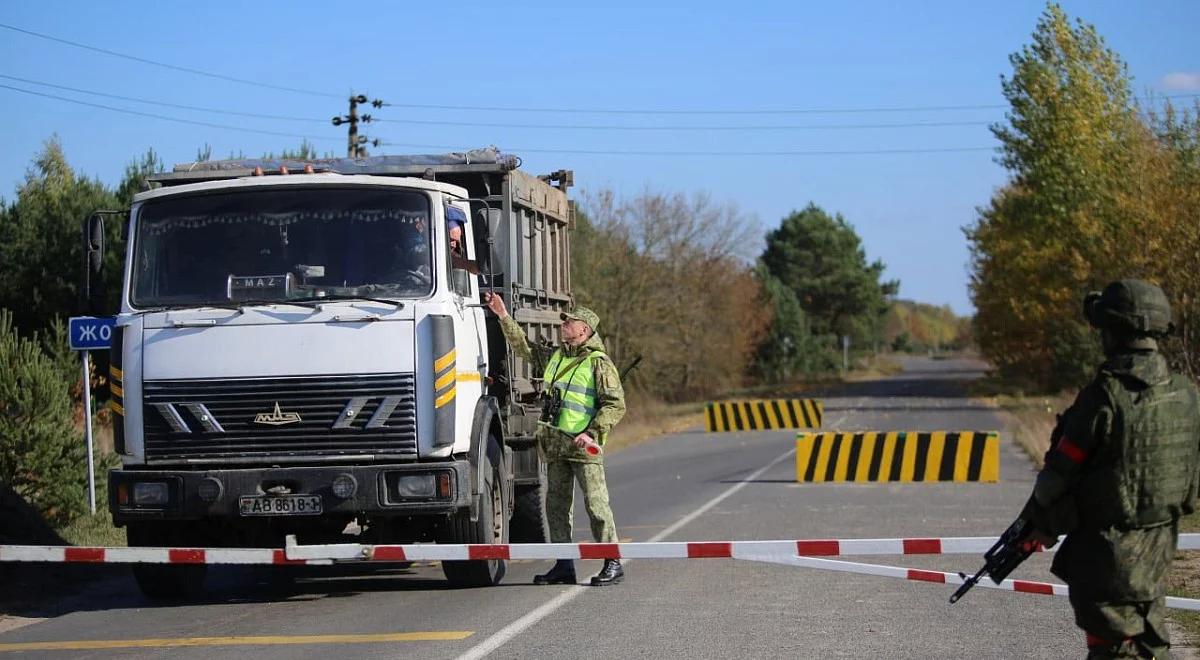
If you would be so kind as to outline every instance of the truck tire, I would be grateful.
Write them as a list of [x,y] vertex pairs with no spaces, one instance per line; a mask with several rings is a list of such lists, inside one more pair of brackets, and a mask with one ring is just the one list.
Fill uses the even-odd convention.
[[525,485],[516,487],[513,516],[510,524],[512,541],[518,543],[545,543],[549,541],[549,531],[545,508],[545,497],[546,487],[544,474],[537,485]]
[[[465,510],[452,516],[446,536],[447,542],[461,544],[488,544],[507,543],[509,536],[509,513],[505,495],[504,470],[492,463],[493,451],[486,451],[479,469],[484,473],[484,490],[478,496],[478,516],[476,521],[471,521],[469,511]],[[474,561],[442,561],[443,574],[454,587],[484,587],[499,584],[505,575],[507,562],[503,560],[478,560]]]
[[[173,565],[159,564],[132,564],[132,572],[140,591],[151,600],[176,600],[194,598],[202,594],[208,566],[204,564]],[[191,543],[181,526],[169,523],[129,523],[127,527],[127,542],[130,547],[203,547],[204,543]]]

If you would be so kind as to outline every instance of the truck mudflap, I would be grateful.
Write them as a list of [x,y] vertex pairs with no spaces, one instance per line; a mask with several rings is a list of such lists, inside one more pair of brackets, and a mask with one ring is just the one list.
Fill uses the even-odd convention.
[[258,516],[307,516],[368,514],[401,516],[449,514],[469,506],[471,499],[473,468],[466,459],[423,463],[359,466],[335,466],[201,470],[112,470],[109,481],[109,504],[116,524],[147,520],[242,519]]

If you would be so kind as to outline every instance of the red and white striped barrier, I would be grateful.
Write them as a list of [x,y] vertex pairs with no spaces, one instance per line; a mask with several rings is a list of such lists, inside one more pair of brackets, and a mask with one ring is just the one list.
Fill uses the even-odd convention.
[[168,548],[86,547],[0,545],[0,562],[104,563],[202,564],[277,565],[332,564],[330,560],[305,560],[289,559],[283,549]]
[[[516,544],[420,544],[398,545],[338,544],[300,545],[289,535],[285,549],[166,548],[122,548],[0,545],[0,562],[141,563],[218,564],[327,564],[337,561],[392,561],[599,559],[697,559],[720,558],[747,559],[817,557],[982,554],[996,542],[994,537],[973,537],[740,541]],[[1179,550],[1200,550],[1200,534],[1181,534]]]
[[[963,584],[964,578],[956,573],[834,560],[827,557],[864,555],[887,556],[920,555],[982,554],[996,542],[992,537],[857,539],[700,542],[669,542],[549,544],[440,545],[436,544],[389,545],[342,544],[300,545],[289,535],[284,549],[167,548],[126,548],[0,545],[0,562],[115,563],[281,565],[327,565],[336,562],[376,562],[515,559],[691,559],[730,558],[799,567],[953,585]],[[976,587],[1045,595],[1068,595],[1067,585],[1008,579],[997,585],[983,579]],[[1168,596],[1165,603],[1172,608],[1200,611],[1200,600]],[[1200,550],[1200,534],[1180,534],[1179,550]]]
[[[754,561],[821,570],[851,573],[916,581],[955,585],[960,585],[966,580],[960,574],[947,572],[833,560],[814,557],[795,556],[791,557],[747,558]],[[1067,596],[1069,589],[1063,584],[1007,579],[997,585],[985,579],[976,583],[975,587],[1044,595]],[[1169,597],[1165,599],[1168,608],[1200,611],[1200,599]]]
[[296,545],[290,538],[285,553],[290,559],[350,561],[399,561],[595,559],[688,559],[817,556],[945,554],[982,554],[996,542],[990,537],[959,537],[961,538],[736,541],[595,543],[495,544],[455,545],[426,544],[396,545],[329,544],[323,545]]
[[[412,545],[374,545],[352,544],[298,545],[288,536],[286,554],[289,559],[351,561],[403,561],[589,559],[700,559],[711,558],[756,559],[764,557],[828,557],[865,555],[886,556],[964,554],[984,554],[997,540],[993,537],[911,538],[692,542],[578,543],[453,545],[416,544]],[[1200,550],[1200,534],[1181,534],[1179,550]]]

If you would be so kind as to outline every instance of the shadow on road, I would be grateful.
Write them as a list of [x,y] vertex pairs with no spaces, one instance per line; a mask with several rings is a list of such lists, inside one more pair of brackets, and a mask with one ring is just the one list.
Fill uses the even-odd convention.
[[[460,590],[441,578],[428,578],[428,570],[364,565],[347,565],[300,567],[262,567],[210,566],[204,593],[197,597],[174,600],[152,600],[141,594],[128,567],[112,566],[72,566],[65,567],[74,570],[75,592],[68,596],[31,592],[24,597],[0,603],[0,613],[26,618],[52,618],[76,612],[208,605],[268,603],[286,601],[314,601],[329,598],[347,598],[366,593],[388,592]],[[487,588],[526,587],[531,585],[515,582]],[[88,585],[79,591],[79,583]],[[93,569],[89,577],[86,569]]]

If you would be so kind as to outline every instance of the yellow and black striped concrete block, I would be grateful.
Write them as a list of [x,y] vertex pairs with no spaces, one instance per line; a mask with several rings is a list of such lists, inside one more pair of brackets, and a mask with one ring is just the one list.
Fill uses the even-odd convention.
[[820,401],[809,399],[776,399],[772,400],[754,400],[730,401],[709,403],[706,407],[707,432],[809,428],[818,428],[821,424],[823,413],[823,407]]
[[797,437],[796,468],[798,482],[996,482],[999,478],[999,436],[994,432],[913,432],[894,431],[890,432],[847,432],[799,433]]

